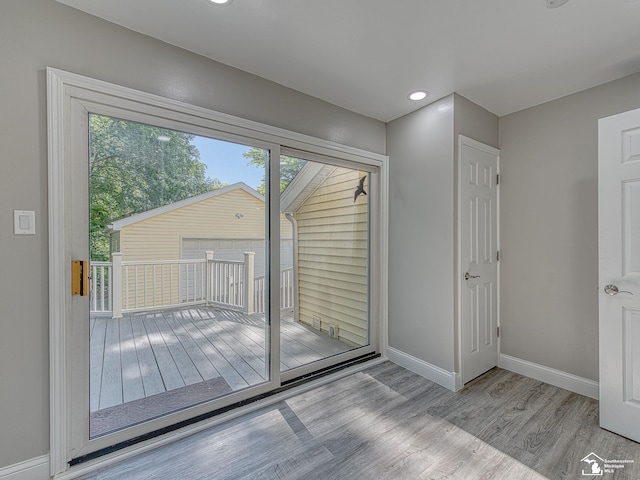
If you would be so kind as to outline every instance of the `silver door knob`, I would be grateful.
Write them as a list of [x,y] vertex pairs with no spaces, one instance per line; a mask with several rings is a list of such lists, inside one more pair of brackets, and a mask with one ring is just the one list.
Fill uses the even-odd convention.
[[614,296],[620,293],[627,293],[633,295],[633,293],[628,291],[620,291],[616,285],[611,284],[604,286],[604,291],[607,295]]
[[472,275],[468,272],[466,272],[464,276],[464,279],[467,280],[471,279],[480,278],[480,276],[478,275]]

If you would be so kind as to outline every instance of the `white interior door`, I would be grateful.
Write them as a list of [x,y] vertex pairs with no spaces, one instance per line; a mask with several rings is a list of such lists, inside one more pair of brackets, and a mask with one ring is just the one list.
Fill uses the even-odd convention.
[[640,442],[640,109],[631,111],[599,120],[599,344],[600,426]]
[[462,382],[466,383],[494,367],[498,364],[498,346],[497,333],[498,311],[498,271],[497,267],[498,241],[498,183],[497,179],[499,156],[498,150],[460,135],[459,147],[460,229],[460,305],[462,365]]

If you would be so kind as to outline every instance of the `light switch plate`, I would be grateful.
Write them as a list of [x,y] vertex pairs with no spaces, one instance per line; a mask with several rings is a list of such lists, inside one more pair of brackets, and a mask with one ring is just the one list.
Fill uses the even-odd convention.
[[14,210],[14,235],[35,235],[35,211]]

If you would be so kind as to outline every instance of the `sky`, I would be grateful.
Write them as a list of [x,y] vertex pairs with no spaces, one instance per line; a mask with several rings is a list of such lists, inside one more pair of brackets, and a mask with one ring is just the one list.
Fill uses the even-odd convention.
[[205,177],[218,178],[223,184],[231,184],[242,181],[251,187],[255,189],[262,183],[264,173],[264,169],[252,165],[248,165],[249,160],[243,157],[243,153],[247,152],[251,148],[247,146],[200,136],[195,136],[191,143],[198,148],[200,155],[200,161],[207,166]]

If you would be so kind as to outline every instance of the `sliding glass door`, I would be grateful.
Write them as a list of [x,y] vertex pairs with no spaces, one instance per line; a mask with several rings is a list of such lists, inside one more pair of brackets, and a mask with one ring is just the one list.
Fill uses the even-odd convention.
[[89,319],[89,358],[90,438],[95,438],[259,385],[269,380],[267,284],[266,209],[268,150],[89,112],[89,252],[92,286]]
[[382,283],[382,160],[375,155],[246,121],[101,82],[49,70],[50,174],[52,457],[53,470],[59,473],[71,465],[213,416],[322,371],[378,351]]

